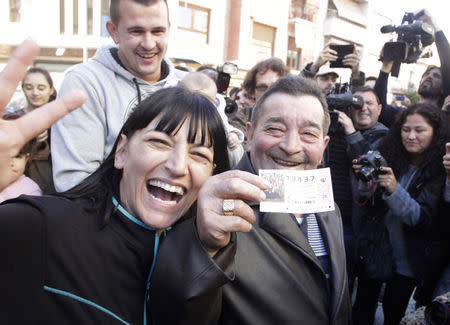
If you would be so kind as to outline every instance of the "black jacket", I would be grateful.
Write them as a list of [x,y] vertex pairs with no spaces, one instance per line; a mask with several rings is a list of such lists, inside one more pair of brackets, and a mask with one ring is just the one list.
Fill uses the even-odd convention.
[[23,196],[0,205],[0,255],[2,259],[2,266],[0,270],[1,287],[0,318],[2,323],[7,324],[143,324],[144,306],[147,279],[153,258],[154,232],[139,225],[118,212],[113,214],[109,223],[103,227],[103,217],[95,213],[87,213],[82,210],[85,203],[58,197],[31,197]]

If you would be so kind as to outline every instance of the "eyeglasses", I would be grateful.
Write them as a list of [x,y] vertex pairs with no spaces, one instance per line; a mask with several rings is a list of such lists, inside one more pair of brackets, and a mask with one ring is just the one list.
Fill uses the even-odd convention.
[[266,91],[269,88],[268,85],[264,84],[260,84],[255,86],[255,90],[262,92]]

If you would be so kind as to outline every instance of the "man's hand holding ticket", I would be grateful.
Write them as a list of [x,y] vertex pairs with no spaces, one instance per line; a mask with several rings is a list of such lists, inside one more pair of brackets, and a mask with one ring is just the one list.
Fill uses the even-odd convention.
[[271,187],[266,191],[266,200],[260,203],[260,211],[265,212],[276,212],[301,214],[322,212],[334,210],[334,203],[331,179],[330,168],[322,168],[324,169],[306,170],[259,170],[259,175],[269,181]]

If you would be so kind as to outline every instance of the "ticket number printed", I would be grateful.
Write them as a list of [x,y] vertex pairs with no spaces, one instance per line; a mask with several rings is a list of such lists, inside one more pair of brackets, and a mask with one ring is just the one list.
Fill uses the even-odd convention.
[[334,210],[334,201],[332,187],[331,177],[329,168],[312,170],[259,170],[259,175],[269,181],[271,187],[265,191],[266,195],[266,200],[260,203],[260,211],[265,212],[298,213],[298,214],[324,212]]

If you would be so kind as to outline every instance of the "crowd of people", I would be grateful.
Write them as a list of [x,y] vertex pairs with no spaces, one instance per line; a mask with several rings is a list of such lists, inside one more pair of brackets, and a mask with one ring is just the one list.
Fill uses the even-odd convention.
[[[336,108],[329,95],[336,92],[339,70],[329,67],[339,56],[328,42],[313,63],[308,63],[299,75],[292,75],[282,60],[273,57],[256,63],[247,73],[241,87],[230,91],[229,98],[217,91],[217,70],[203,67],[191,72],[176,68],[166,56],[170,24],[166,0],[111,0],[107,30],[116,44],[100,47],[92,60],[69,69],[58,92],[47,70],[31,67],[39,47],[28,38],[15,51],[0,76],[1,97],[0,150],[0,219],[3,299],[0,314],[6,323],[129,324],[373,324],[378,301],[382,301],[385,325],[400,324],[412,296],[419,307],[446,301],[450,287],[450,126],[450,46],[443,32],[425,9],[417,12],[415,17],[431,25],[442,66],[428,66],[418,86],[419,102],[406,106],[387,105],[387,84],[394,62],[382,60],[379,77],[366,77],[359,67],[360,55],[356,49],[341,60],[351,71],[348,94],[359,102]],[[269,182],[257,174],[262,169],[311,170],[330,167],[335,207],[330,211],[304,214],[294,213],[261,212],[259,203],[272,195]],[[27,101],[21,108],[7,106],[19,81]],[[235,103],[237,109],[227,112],[228,101]]]

